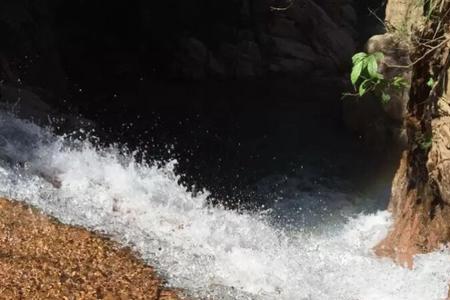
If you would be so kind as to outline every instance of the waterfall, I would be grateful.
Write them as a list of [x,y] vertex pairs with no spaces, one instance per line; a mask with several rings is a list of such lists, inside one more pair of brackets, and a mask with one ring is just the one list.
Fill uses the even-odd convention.
[[[240,212],[207,204],[208,191],[192,194],[181,184],[174,168],[176,161],[153,163],[138,162],[132,153],[128,153],[115,146],[101,147],[91,140],[55,135],[51,130],[17,118],[5,112],[0,112],[0,195],[26,202],[57,218],[62,222],[80,226],[106,234],[122,245],[132,247],[144,260],[158,269],[171,286],[184,289],[193,297],[209,299],[325,299],[336,300],[445,299],[450,280],[450,251],[445,249],[429,254],[416,256],[414,270],[409,270],[398,266],[389,260],[376,257],[371,249],[387,234],[391,220],[388,212],[352,214],[326,222],[321,222],[313,229],[300,222],[288,227],[277,224],[271,217],[270,211]],[[298,203],[310,203],[316,200],[311,196],[306,202],[299,198]],[[295,213],[286,207],[286,214],[295,219]],[[335,191],[327,189],[328,198],[333,199]],[[342,206],[332,207],[338,215]],[[284,213],[280,207],[278,213]]]

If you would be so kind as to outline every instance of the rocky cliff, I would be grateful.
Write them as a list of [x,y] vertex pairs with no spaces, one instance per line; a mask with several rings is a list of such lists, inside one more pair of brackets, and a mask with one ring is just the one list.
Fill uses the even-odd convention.
[[[61,3],[49,0],[36,5],[32,2],[20,0],[0,2],[0,31],[5,37],[0,50],[2,80],[16,83],[17,80],[46,89],[54,95],[59,95],[69,88],[70,81],[85,76],[98,80],[98,76],[124,76],[134,73],[158,74],[174,78],[197,80],[215,79],[247,79],[276,74],[292,74],[299,77],[327,74],[343,74],[350,68],[350,58],[362,34],[358,27],[358,6],[351,1],[345,0],[326,1],[314,0],[275,1],[271,0],[237,0],[224,3],[211,3],[201,0],[191,1],[188,5],[183,1],[173,1],[169,4],[132,1],[124,7],[119,4],[108,4],[108,7],[86,2]],[[83,26],[73,26],[82,22]]]
[[206,38],[202,39],[195,36],[186,36],[180,39],[175,55],[176,59],[171,66],[172,75],[195,79],[205,79],[211,76],[216,76],[220,78],[235,78],[239,79],[260,77],[269,74],[292,74],[299,77],[318,75],[324,72],[337,74],[345,72],[349,68],[350,58],[355,49],[356,13],[352,5],[345,1],[338,1],[326,2],[307,0],[299,1],[241,1],[240,10],[235,17],[241,18],[244,22],[227,26],[223,24],[215,24],[225,31],[234,33],[227,39],[219,38],[214,42]]
[[[450,2],[440,1],[437,9],[432,11],[427,19],[422,18],[422,6],[412,12],[408,2],[400,1],[390,1],[387,16],[394,16],[391,22],[403,22],[401,24],[420,24],[412,33],[411,63],[412,73],[411,87],[404,124],[407,132],[408,142],[407,150],[402,157],[400,165],[393,183],[391,201],[389,207],[394,217],[394,225],[386,238],[376,249],[378,254],[393,257],[397,262],[411,266],[414,254],[432,251],[450,242],[450,110],[448,90],[449,62],[449,51],[450,45],[445,37],[448,35],[450,20],[444,12],[450,8]],[[403,12],[407,16],[399,17]],[[421,39],[415,39],[418,35]],[[430,85],[430,77],[433,81]]]

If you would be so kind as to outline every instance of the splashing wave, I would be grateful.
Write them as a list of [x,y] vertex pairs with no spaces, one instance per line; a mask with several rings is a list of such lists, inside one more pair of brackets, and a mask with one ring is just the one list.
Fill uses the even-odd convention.
[[445,299],[450,278],[450,254],[448,250],[417,256],[414,271],[395,266],[391,261],[375,257],[371,249],[385,234],[390,224],[390,215],[386,212],[361,215],[333,225],[329,224],[318,233],[304,229],[280,228],[271,224],[269,218],[261,213],[241,213],[207,205],[207,192],[193,196],[181,185],[174,171],[174,161],[161,166],[139,163],[130,155],[124,155],[116,148],[98,148],[93,143],[53,135],[51,131],[0,112],[0,195],[23,200],[56,217],[63,222],[82,226],[105,233],[124,245],[131,246],[148,262],[157,266],[166,277],[170,285],[185,289],[193,296],[215,299],[322,299],[344,300],[397,299]]

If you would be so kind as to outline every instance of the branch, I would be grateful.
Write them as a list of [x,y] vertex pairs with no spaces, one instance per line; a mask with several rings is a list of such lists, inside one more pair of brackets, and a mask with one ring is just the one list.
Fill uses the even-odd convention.
[[288,5],[285,7],[278,7],[270,6],[270,9],[273,11],[285,11],[289,9],[291,7],[292,7],[295,2],[295,0],[290,0]]

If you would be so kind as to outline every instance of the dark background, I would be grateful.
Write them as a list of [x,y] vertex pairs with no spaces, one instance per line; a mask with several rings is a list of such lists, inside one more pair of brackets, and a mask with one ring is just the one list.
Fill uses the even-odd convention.
[[[383,19],[384,1],[319,0],[295,2],[292,11],[271,11],[270,6],[286,6],[288,2],[263,0],[117,1],[52,1],[0,0],[0,52],[2,89],[20,89],[28,91],[55,110],[65,114],[80,115],[94,122],[98,134],[105,143],[113,142],[126,143],[131,148],[147,149],[153,159],[177,158],[183,178],[188,184],[207,188],[219,197],[240,198],[251,197],[251,186],[260,179],[273,173],[294,174],[302,164],[312,160],[321,166],[333,165],[333,170],[341,176],[356,176],[365,170],[376,168],[385,157],[364,142],[365,138],[345,126],[341,94],[351,88],[348,80],[352,54],[361,48],[370,36],[384,31],[381,23],[368,11],[369,7]],[[15,101],[3,91],[2,101],[10,103]]]

